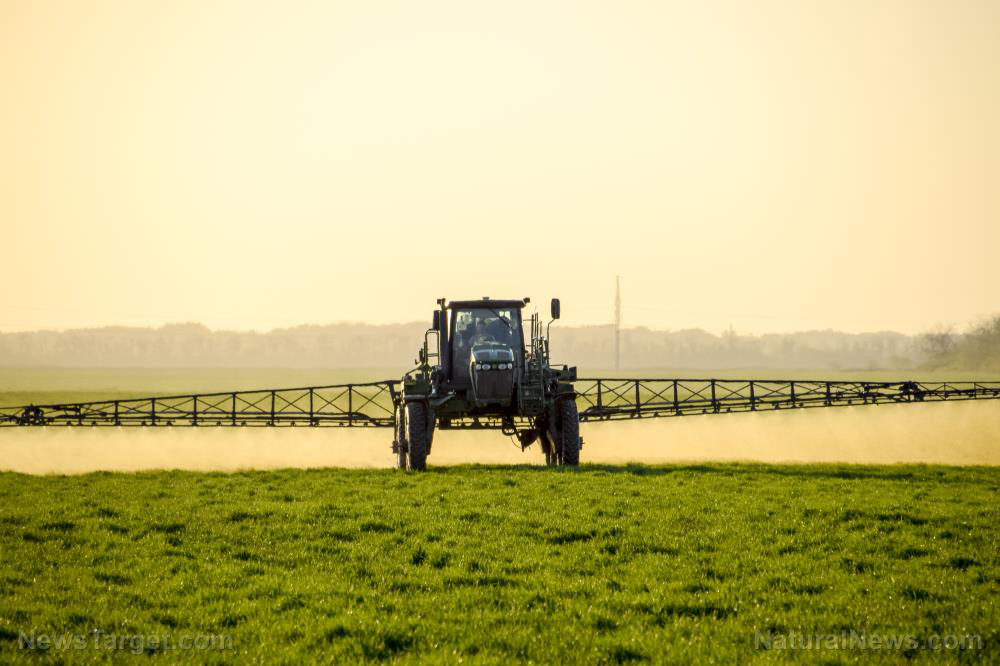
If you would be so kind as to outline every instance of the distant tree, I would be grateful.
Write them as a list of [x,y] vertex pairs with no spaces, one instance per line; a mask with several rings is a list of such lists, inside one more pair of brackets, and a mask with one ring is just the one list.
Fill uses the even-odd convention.
[[939,360],[943,360],[952,354],[956,349],[958,338],[953,326],[949,325],[939,325],[934,328],[921,334],[919,338],[920,349],[932,359]]
[[1000,367],[1000,315],[995,315],[973,326],[969,332],[965,335],[958,350],[959,363],[963,369],[997,371]]

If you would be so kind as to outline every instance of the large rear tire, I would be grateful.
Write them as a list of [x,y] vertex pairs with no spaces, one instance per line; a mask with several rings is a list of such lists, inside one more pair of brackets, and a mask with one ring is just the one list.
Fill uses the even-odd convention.
[[430,443],[430,429],[428,421],[429,417],[427,406],[421,402],[411,402],[406,405],[406,429],[408,444],[409,469],[416,471],[424,471]]
[[575,399],[568,398],[560,401],[558,408],[559,412],[558,449],[559,464],[563,466],[570,466],[575,467],[579,465],[580,444],[579,427],[579,417]]

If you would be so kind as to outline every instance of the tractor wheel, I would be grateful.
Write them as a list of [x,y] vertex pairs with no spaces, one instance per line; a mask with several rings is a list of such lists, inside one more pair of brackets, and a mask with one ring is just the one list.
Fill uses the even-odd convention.
[[558,407],[560,426],[557,440],[559,463],[564,466],[578,466],[580,449],[579,420],[577,405],[573,398],[561,400]]
[[430,429],[428,425],[428,407],[422,402],[411,402],[406,405],[407,414],[406,419],[406,431],[408,443],[409,469],[416,471],[424,471],[426,467],[426,462],[430,441]]
[[395,408],[395,421],[394,432],[397,454],[398,468],[403,470],[407,469],[408,457],[406,440],[405,415],[405,407],[401,404]]

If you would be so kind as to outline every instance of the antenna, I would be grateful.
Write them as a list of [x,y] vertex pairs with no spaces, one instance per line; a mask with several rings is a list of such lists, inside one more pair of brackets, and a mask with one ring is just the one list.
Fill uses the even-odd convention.
[[614,369],[617,370],[620,368],[620,353],[621,305],[620,282],[619,276],[616,275],[615,311],[614,316]]

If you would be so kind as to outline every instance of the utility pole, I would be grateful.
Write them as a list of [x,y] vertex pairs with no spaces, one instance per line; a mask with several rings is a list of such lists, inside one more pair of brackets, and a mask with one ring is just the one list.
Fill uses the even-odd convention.
[[614,370],[620,369],[620,348],[621,326],[621,305],[620,282],[619,276],[616,275],[615,313],[614,314]]

